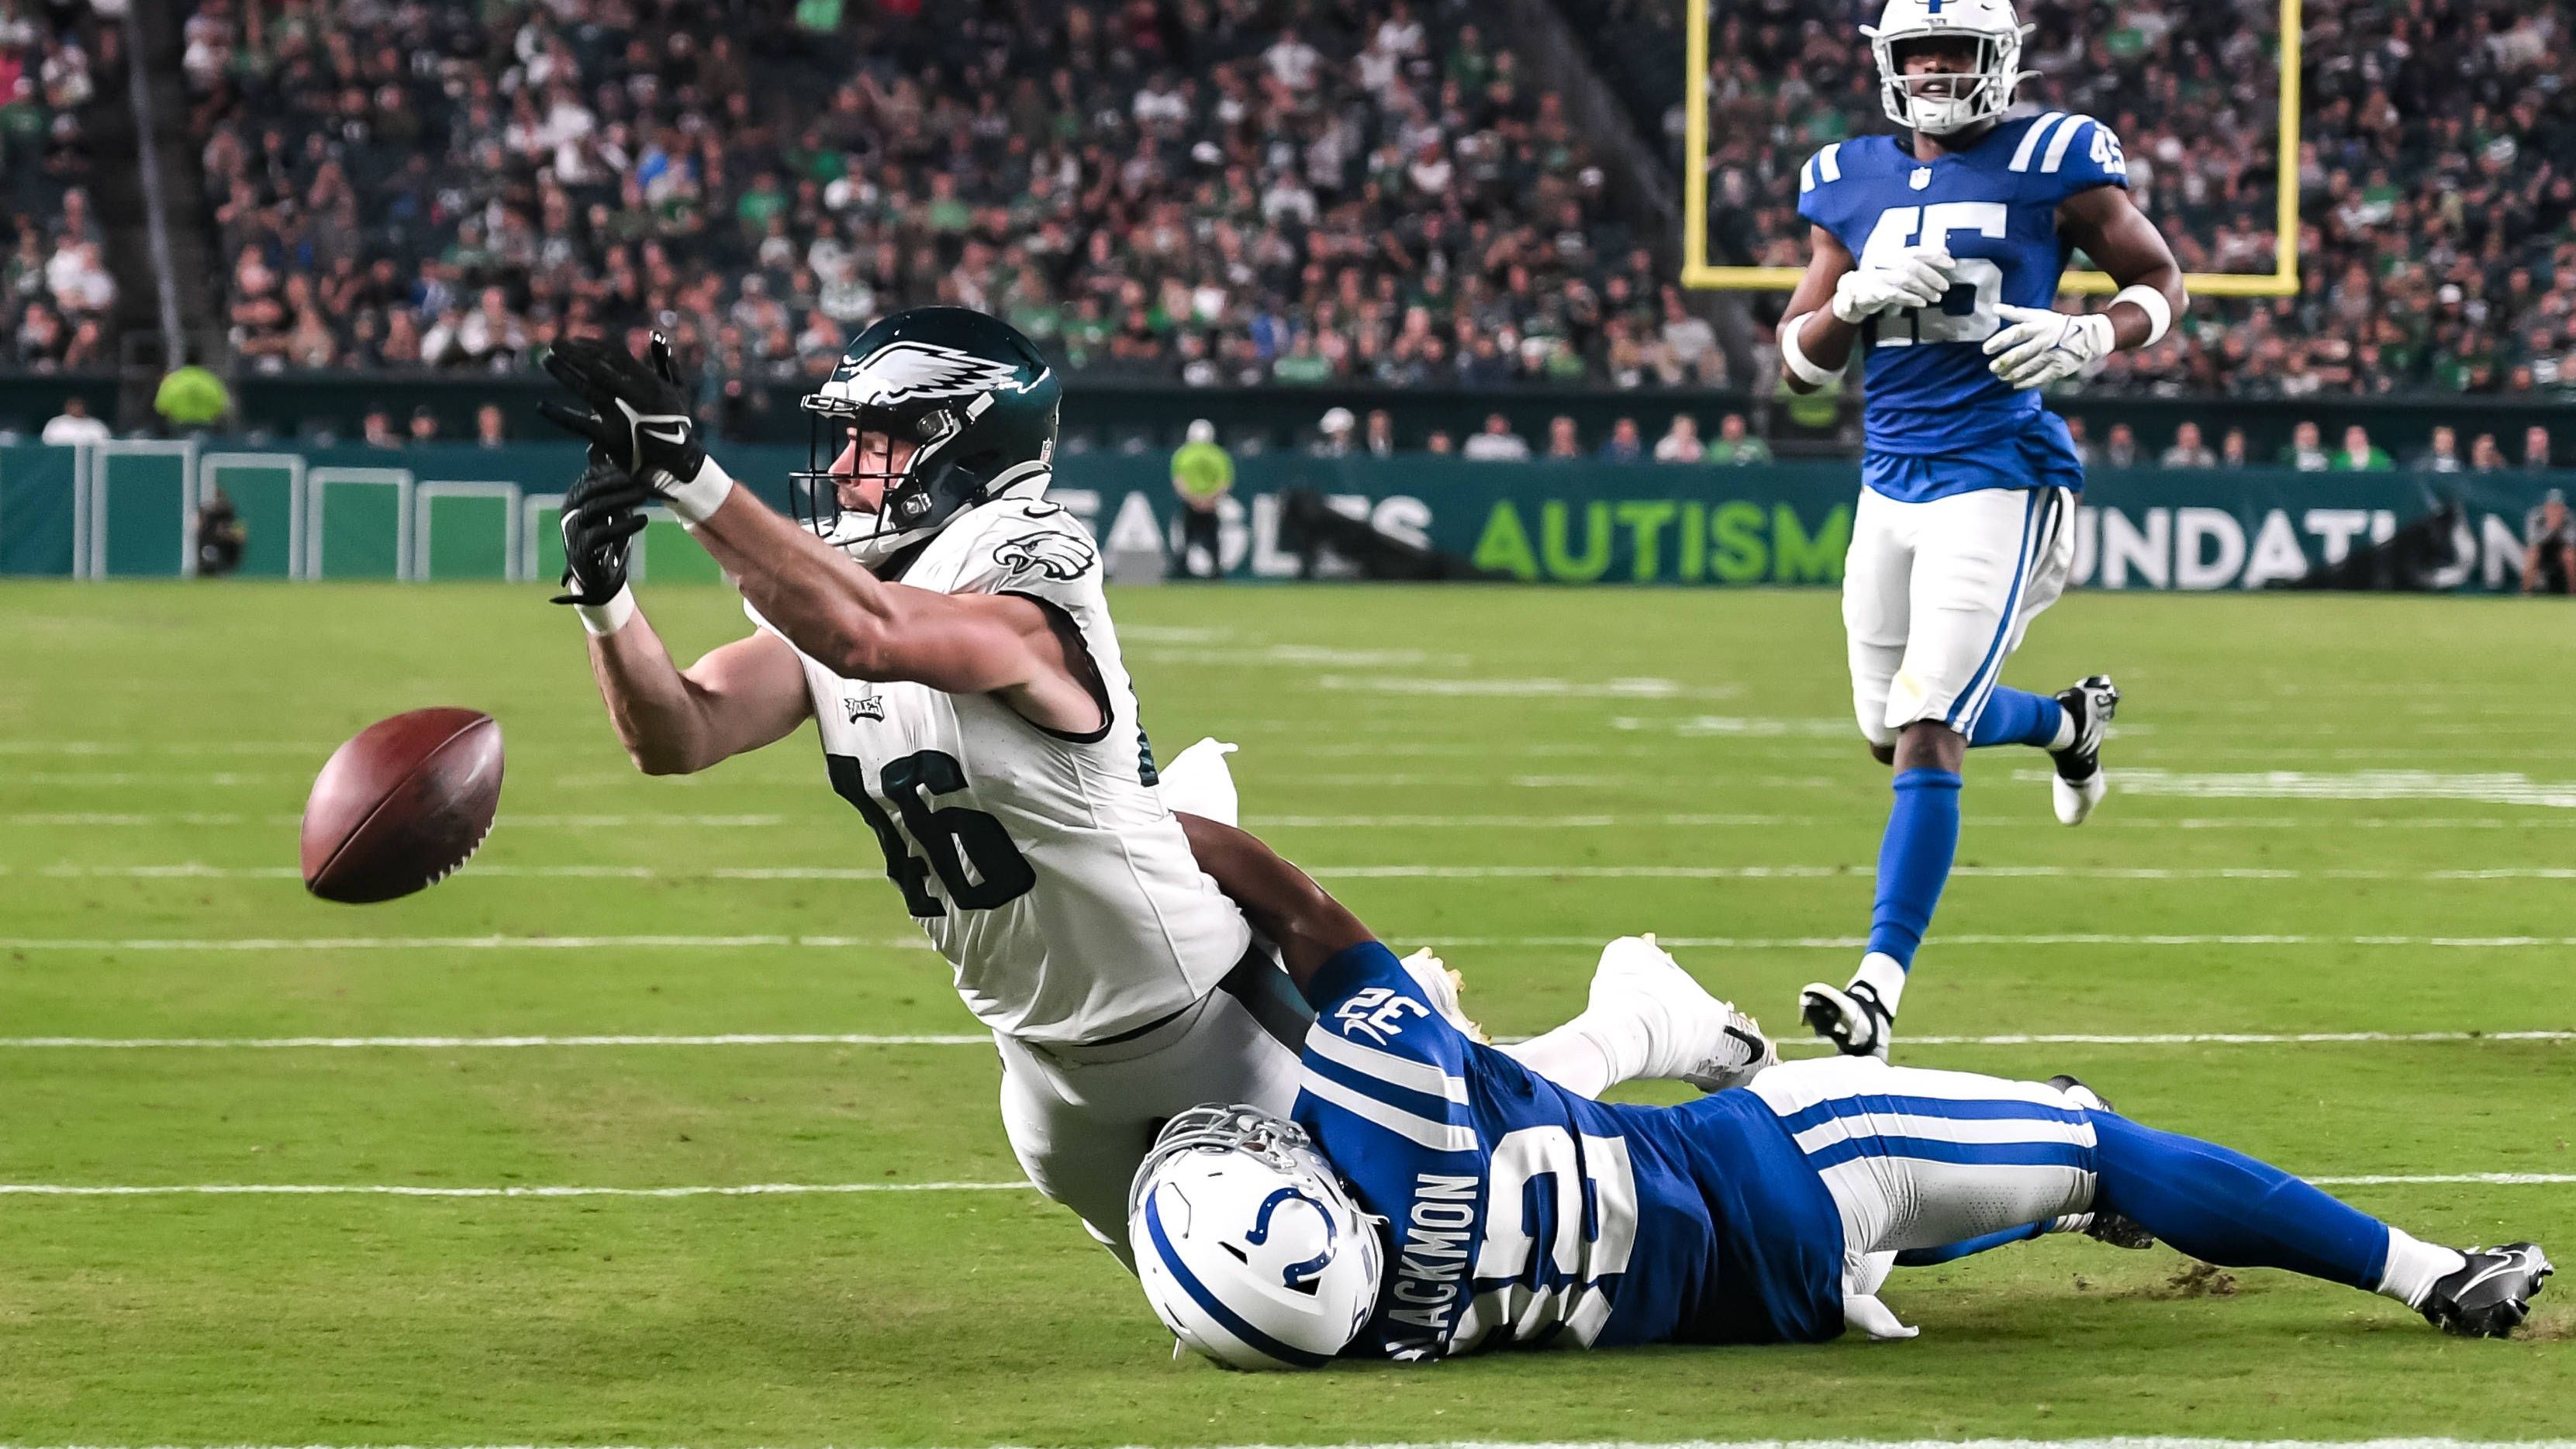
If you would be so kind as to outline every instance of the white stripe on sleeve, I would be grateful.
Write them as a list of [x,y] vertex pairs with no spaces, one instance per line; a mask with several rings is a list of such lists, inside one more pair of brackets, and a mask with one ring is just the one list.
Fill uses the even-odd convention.
[[2045,173],[2057,173],[2074,138],[2086,125],[2100,125],[2088,116],[2076,116],[2061,125],[2049,146],[2041,169]]
[[2066,113],[2051,111],[2040,116],[2025,133],[2008,168],[2012,172],[2027,172],[2037,149],[2045,135],[2056,123],[2064,119]]
[[1828,145],[1819,152],[1816,159],[1822,181],[1827,182],[1839,181],[1841,175],[1837,154],[1841,143],[1837,142]]
[[1460,1152],[1473,1151],[1478,1143],[1474,1130],[1466,1126],[1441,1123],[1365,1095],[1309,1069],[1302,1074],[1302,1091],[1435,1151]]
[[1305,1046],[1320,1056],[1352,1070],[1413,1092],[1464,1104],[1468,1099],[1465,1081],[1431,1063],[1382,1051],[1351,1041],[1331,1031],[1320,1022],[1310,1027]]

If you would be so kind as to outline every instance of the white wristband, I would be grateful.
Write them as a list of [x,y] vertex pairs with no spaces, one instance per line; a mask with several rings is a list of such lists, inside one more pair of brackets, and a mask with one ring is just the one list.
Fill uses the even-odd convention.
[[2134,304],[2147,314],[2150,329],[2140,347],[2153,346],[2165,336],[2173,320],[2173,308],[2161,290],[2142,284],[2134,284],[2117,291],[2112,300],[2114,304],[2124,301]]
[[1822,387],[1831,383],[1838,374],[1815,363],[1804,354],[1799,335],[1812,312],[1799,314],[1782,327],[1780,342],[1783,365],[1793,377],[1813,387]]
[[665,471],[656,476],[667,486],[662,490],[665,503],[686,527],[694,529],[702,525],[723,503],[733,490],[735,482],[710,455],[693,478],[681,481]]
[[622,587],[607,603],[600,605],[574,605],[574,611],[588,634],[595,637],[603,637],[615,634],[631,620],[637,611],[637,605],[629,587]]

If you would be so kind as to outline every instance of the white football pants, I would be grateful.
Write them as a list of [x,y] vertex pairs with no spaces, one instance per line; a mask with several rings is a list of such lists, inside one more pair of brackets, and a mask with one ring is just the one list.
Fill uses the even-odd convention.
[[[1000,1094],[1001,1116],[1012,1148],[1027,1176],[1046,1196],[1078,1213],[1093,1235],[1133,1270],[1127,1230],[1127,1196],[1136,1171],[1164,1123],[1182,1111],[1206,1104],[1248,1104],[1284,1117],[1291,1111],[1300,1084],[1298,1047],[1305,1026],[1278,1005],[1220,987],[1174,1018],[1129,1040],[1097,1046],[1043,1046],[996,1034],[1004,1069]],[[1228,983],[1237,986],[1259,973],[1240,967]],[[1284,973],[1268,967],[1280,990],[1289,991]]]
[[1863,734],[1873,745],[1892,745],[1906,724],[1936,719],[1964,734],[1970,733],[2010,654],[2018,648],[2032,619],[2060,597],[2071,571],[2075,548],[2075,496],[2065,488],[1977,490],[1919,503],[1899,502],[1864,487],[1855,511],[1845,566],[1843,605],[1856,714]]
[[2084,1109],[2055,1087],[1973,1074],[1892,1066],[1874,1057],[1838,1056],[1787,1063],[1762,1072],[1748,1087],[1779,1116],[1826,1186],[1841,1216],[1845,1249],[1846,1317],[1874,1337],[1910,1336],[1874,1297],[1899,1250],[1940,1246],[2089,1209],[2095,1193],[2094,1129]]

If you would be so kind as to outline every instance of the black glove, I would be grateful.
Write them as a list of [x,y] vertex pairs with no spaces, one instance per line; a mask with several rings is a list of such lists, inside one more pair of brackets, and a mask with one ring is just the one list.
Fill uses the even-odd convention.
[[567,338],[557,343],[545,361],[545,368],[586,406],[578,408],[550,400],[539,404],[540,415],[589,442],[595,453],[635,477],[668,492],[655,474],[667,474],[675,485],[696,479],[707,457],[672,360],[667,339],[657,331],[651,341],[652,365],[648,367],[617,346],[597,339]]
[[641,508],[654,500],[653,491],[595,451],[590,466],[565,494],[560,524],[567,562],[561,582],[567,591],[551,599],[556,604],[599,606],[609,603],[627,584],[630,542],[647,524]]

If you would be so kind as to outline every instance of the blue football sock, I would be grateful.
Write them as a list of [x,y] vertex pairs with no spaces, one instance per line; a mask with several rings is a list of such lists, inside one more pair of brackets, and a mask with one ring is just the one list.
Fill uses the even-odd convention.
[[1960,828],[1959,773],[1929,768],[1899,772],[1892,781],[1895,795],[1878,862],[1874,911],[1866,952],[1886,954],[1908,970],[1936,907],[1954,858]]
[[1896,1254],[1895,1265],[1899,1267],[1921,1267],[1934,1266],[2013,1244],[2033,1240],[2046,1234],[2052,1220],[2043,1221],[1986,1234],[1934,1248],[1901,1250]]
[[2010,744],[2047,748],[2056,740],[2066,713],[2054,698],[1997,685],[1967,739],[1971,748]]
[[2123,1213],[2184,1254],[2220,1265],[2280,1268],[2364,1289],[2378,1288],[2392,1241],[2388,1226],[2282,1170],[2215,1144],[2143,1127],[2114,1114],[2095,1112],[2097,1187],[2094,1209]]

